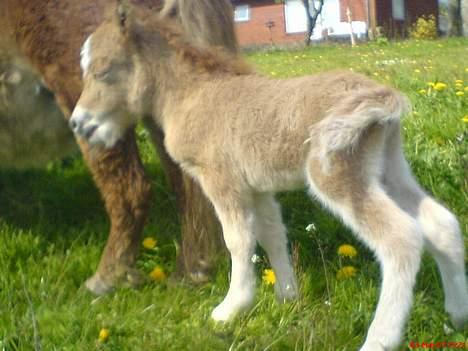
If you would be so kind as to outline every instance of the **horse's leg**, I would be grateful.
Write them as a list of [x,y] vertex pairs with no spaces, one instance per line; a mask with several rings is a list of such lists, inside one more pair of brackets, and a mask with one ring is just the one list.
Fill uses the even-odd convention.
[[255,210],[251,194],[238,188],[233,180],[226,174],[205,170],[197,177],[207,197],[211,200],[222,226],[224,239],[231,256],[231,276],[229,290],[223,301],[212,311],[212,318],[217,321],[226,321],[232,319],[240,312],[250,307],[254,299],[255,287],[255,277],[253,264],[251,259],[255,250],[256,242],[253,232],[253,224],[255,220]]
[[254,195],[254,203],[256,212],[254,232],[258,242],[266,252],[277,278],[277,282],[275,285],[275,290],[277,297],[280,301],[290,300],[296,297],[298,292],[297,283],[294,271],[288,251],[287,242],[286,229],[282,221],[281,210],[280,206],[274,198],[274,195],[270,193],[259,193]]
[[221,228],[212,206],[197,183],[189,176],[184,174],[178,166],[167,153],[164,144],[164,134],[154,123],[151,118],[145,118],[145,125],[150,133],[166,175],[171,191],[175,194],[181,221],[181,250],[177,258],[177,269],[179,274],[197,283],[209,280],[209,274],[220,251],[223,246],[221,238]]
[[[396,203],[387,193],[381,181],[384,170],[384,160],[385,130],[379,125],[368,131],[358,147],[352,152],[346,150],[331,156],[330,169],[324,170],[319,159],[311,158],[308,168],[309,183],[311,191],[323,204],[340,217],[375,254],[381,265],[382,280],[378,304],[364,344],[360,351],[382,351],[395,349],[400,343],[405,323],[412,304],[413,290],[422,252],[423,244],[422,229],[418,221]],[[318,154],[317,150],[312,150],[311,156]]]
[[134,266],[140,242],[140,235],[149,209],[151,197],[151,189],[150,182],[145,173],[139,157],[135,139],[134,131],[130,130],[126,135],[124,140],[110,150],[98,148],[90,148],[86,143],[79,141],[82,152],[104,201],[107,212],[110,218],[111,226],[109,236],[96,273],[86,282],[87,288],[96,294],[102,294],[119,285],[135,285],[141,282],[141,278]]
[[393,132],[393,138],[388,138],[393,142],[387,146],[385,161],[386,165],[384,175],[384,181],[388,192],[393,199],[419,222],[423,230],[426,247],[436,261],[441,275],[445,298],[445,309],[449,314],[455,327],[461,329],[468,321],[468,287],[466,277],[464,257],[464,245],[458,222],[455,216],[423,191],[412,175],[410,169],[401,149],[401,139],[398,127]]

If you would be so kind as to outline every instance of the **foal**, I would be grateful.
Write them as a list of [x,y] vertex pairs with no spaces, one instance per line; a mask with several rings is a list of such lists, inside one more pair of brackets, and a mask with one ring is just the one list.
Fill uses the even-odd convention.
[[140,116],[152,116],[165,132],[165,144],[170,156],[198,181],[213,205],[222,224],[225,242],[232,258],[232,272],[229,290],[223,302],[214,309],[212,316],[215,320],[226,321],[251,305],[254,297],[255,277],[251,259],[257,241],[265,250],[277,276],[276,293],[281,300],[294,298],[297,293],[297,284],[287,249],[286,231],[273,193],[308,186],[312,195],[349,226],[375,253],[381,264],[383,277],[378,307],[361,351],[391,350],[398,345],[412,301],[412,292],[424,242],[437,261],[444,285],[446,309],[456,326],[462,327],[468,318],[468,295],[464,264],[464,245],[457,221],[453,214],[424,193],[413,177],[402,152],[400,133],[400,118],[407,108],[407,101],[400,93],[359,75],[342,72],[334,72],[286,80],[275,80],[254,74],[238,57],[190,45],[176,29],[156,18],[134,19],[121,7],[116,18],[101,25],[83,48],[84,89],[70,122],[74,131],[93,143],[111,147]]

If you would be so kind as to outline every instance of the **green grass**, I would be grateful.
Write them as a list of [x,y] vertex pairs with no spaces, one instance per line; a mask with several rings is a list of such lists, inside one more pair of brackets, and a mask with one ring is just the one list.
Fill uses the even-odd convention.
[[[356,350],[363,341],[376,304],[379,284],[379,269],[370,252],[354,239],[350,232],[301,192],[280,195],[300,282],[301,297],[297,302],[285,305],[276,304],[272,286],[260,284],[255,307],[247,314],[224,326],[216,325],[209,318],[212,308],[222,300],[228,284],[228,260],[224,258],[212,282],[200,287],[194,287],[178,282],[148,285],[139,290],[124,289],[95,300],[81,285],[94,271],[106,239],[108,224],[98,193],[82,160],[76,158],[51,165],[46,171],[0,172],[0,350],[34,350],[33,315],[43,350]],[[262,72],[282,78],[339,68],[361,72],[398,88],[410,96],[414,110],[404,122],[405,152],[421,184],[457,214],[468,244],[468,156],[467,125],[461,119],[468,114],[468,92],[463,96],[456,96],[455,79],[461,79],[468,85],[468,40],[455,39],[430,42],[400,42],[383,46],[363,45],[352,49],[347,46],[319,46],[297,51],[249,52],[248,59]],[[174,198],[167,191],[164,177],[145,132],[139,132],[143,158],[153,180],[156,202],[144,235],[157,237],[157,250],[144,250],[138,262],[139,268],[148,273],[157,263],[170,273],[175,267],[176,244],[179,234]],[[407,349],[408,341],[427,342],[464,340],[467,336],[461,332],[445,335],[443,325],[449,321],[444,311],[441,285],[434,262],[425,256],[416,289],[414,308],[407,326],[402,349]],[[336,249],[345,242],[357,246],[358,256],[352,260],[337,257]],[[354,278],[342,281],[335,279],[336,272],[342,265],[354,265],[359,271]],[[423,95],[419,90],[428,88],[427,82],[445,82],[448,88],[439,92],[431,90]],[[109,339],[104,344],[97,341],[100,328],[110,329]],[[264,258],[257,266],[259,278],[268,264]],[[318,230],[310,233],[304,229],[311,222]]]

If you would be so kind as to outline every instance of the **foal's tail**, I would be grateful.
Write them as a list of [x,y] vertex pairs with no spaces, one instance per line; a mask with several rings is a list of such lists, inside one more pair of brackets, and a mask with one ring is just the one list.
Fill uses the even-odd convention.
[[319,140],[320,150],[322,158],[336,152],[354,149],[365,132],[373,125],[384,125],[393,124],[399,121],[402,115],[408,112],[410,107],[408,99],[403,95],[393,89],[386,87],[380,87],[378,88],[368,89],[352,93],[342,101],[332,108],[324,119],[312,128],[311,133],[311,139]]

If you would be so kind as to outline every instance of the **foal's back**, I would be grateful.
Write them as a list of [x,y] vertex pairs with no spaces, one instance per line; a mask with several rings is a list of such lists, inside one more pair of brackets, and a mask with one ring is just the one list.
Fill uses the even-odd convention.
[[177,133],[179,141],[173,141],[179,145],[184,145],[184,158],[223,168],[234,169],[239,168],[243,172],[251,185],[255,185],[257,177],[277,178],[279,190],[286,190],[304,185],[303,170],[309,148],[310,129],[318,122],[324,119],[331,107],[335,107],[348,96],[364,90],[378,89],[380,85],[361,75],[340,71],[336,71],[289,79],[273,79],[257,75],[245,75],[207,81],[194,92],[195,98],[190,99],[190,109],[183,106],[174,113],[178,115],[172,127]]

